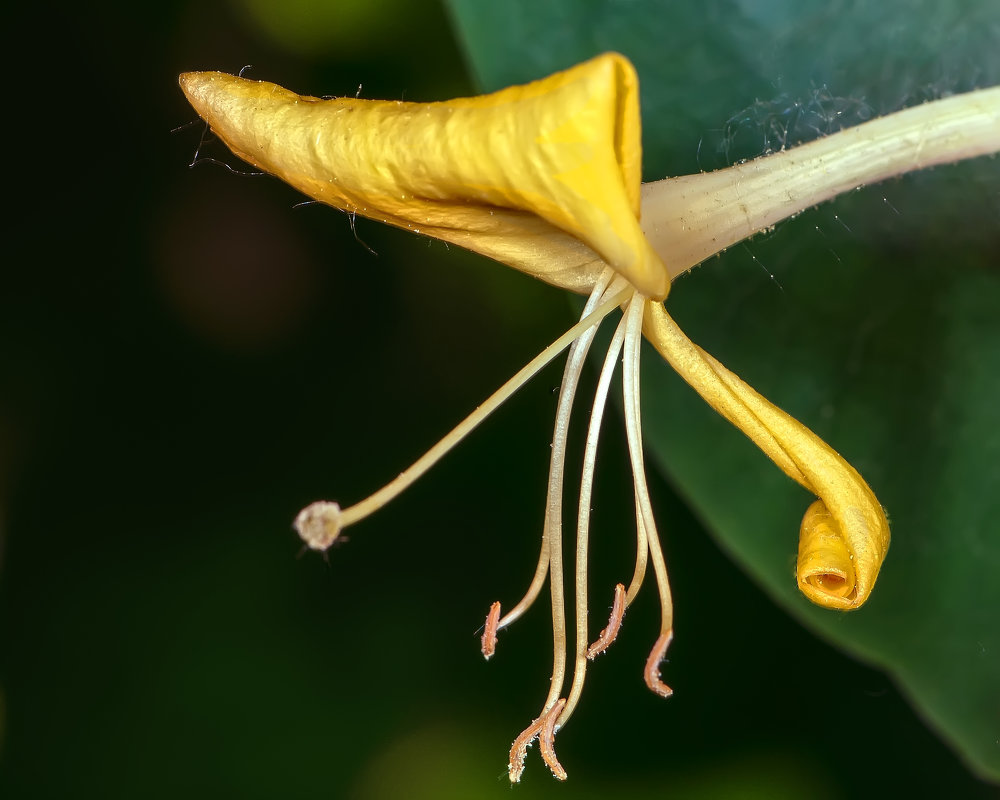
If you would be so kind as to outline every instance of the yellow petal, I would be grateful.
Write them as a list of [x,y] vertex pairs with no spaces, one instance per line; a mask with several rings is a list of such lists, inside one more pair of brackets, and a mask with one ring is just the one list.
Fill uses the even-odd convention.
[[196,110],[239,157],[280,177],[313,198],[347,211],[465,246],[576,292],[591,288],[602,267],[594,252],[647,296],[663,299],[669,290],[669,275],[639,227],[641,152],[638,82],[633,66],[623,57],[611,52],[536,82],[482,96],[427,104],[342,98],[328,100],[299,96],[271,83],[251,81],[217,72],[184,73],[179,84]]
[[821,606],[848,610],[862,606],[871,592],[889,545],[889,527],[884,511],[866,482],[845,460],[814,433],[786,413],[777,408],[686,337],[659,302],[646,303],[643,333],[678,373],[720,414],[742,430],[789,476],[820,498],[808,508],[801,524],[797,572],[799,589],[813,602]]

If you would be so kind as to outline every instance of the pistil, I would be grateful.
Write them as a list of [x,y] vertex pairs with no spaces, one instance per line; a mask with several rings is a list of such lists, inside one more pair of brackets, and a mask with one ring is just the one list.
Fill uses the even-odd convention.
[[596,325],[609,313],[629,299],[632,289],[623,289],[611,297],[606,299],[527,364],[412,465],[383,487],[362,501],[343,509],[333,501],[318,501],[309,505],[297,515],[294,525],[301,538],[313,550],[327,550],[344,529],[377,511],[409,487],[535,375],[585,332]]

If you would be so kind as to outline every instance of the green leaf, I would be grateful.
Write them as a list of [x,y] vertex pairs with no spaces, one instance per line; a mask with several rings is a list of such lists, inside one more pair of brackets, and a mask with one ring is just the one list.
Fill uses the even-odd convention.
[[[728,552],[788,611],[831,642],[889,671],[920,712],[981,776],[1000,777],[1000,264],[1000,160],[981,160],[918,174],[842,197],[729,252],[676,283],[667,306],[692,339],[832,444],[864,475],[891,515],[894,542],[868,606],[846,615],[812,607],[796,590],[793,572],[799,519],[810,500],[734,429],[718,417],[648,350],[644,372],[645,439],[657,462]],[[496,3],[450,0],[475,73],[485,90],[535,78],[606,50],[618,50],[633,59],[641,78],[646,179],[711,169],[823,134],[943,94],[1000,83],[1000,7],[994,2],[719,2],[668,5],[654,0],[564,0]]]

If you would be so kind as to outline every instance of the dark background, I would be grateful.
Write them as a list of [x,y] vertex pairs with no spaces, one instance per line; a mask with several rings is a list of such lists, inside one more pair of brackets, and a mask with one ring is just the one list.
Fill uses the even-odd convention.
[[[320,206],[293,207],[302,198],[271,178],[238,176],[210,163],[189,168],[201,131],[178,89],[175,76],[187,69],[241,69],[305,93],[432,100],[475,91],[443,9],[386,0],[332,34],[285,45],[237,3],[163,3],[152,12],[110,7],[61,12],[36,9],[11,24],[35,52],[10,77],[11,248],[0,294],[0,797],[479,797],[506,792],[507,747],[544,698],[551,656],[546,602],[502,636],[497,658],[485,665],[474,636],[491,601],[514,602],[527,583],[537,554],[558,367],[549,369],[406,495],[354,529],[328,556],[303,555],[289,522],[301,505],[319,497],[358,500],[400,471],[573,320],[563,294],[479,258],[358,219],[356,237],[345,215]],[[788,619],[724,557],[663,482],[653,477],[654,504],[664,529],[677,611],[677,637],[663,675],[677,695],[664,702],[646,692],[640,674],[657,622],[651,585],[629,615],[620,642],[593,668],[580,709],[557,743],[571,782],[557,787],[532,751],[519,795],[721,797],[861,797],[910,794],[990,796],[907,707],[886,677],[839,654]],[[630,493],[620,437],[605,436],[596,492],[592,594],[595,618],[632,555]],[[218,147],[205,153],[241,168]]]

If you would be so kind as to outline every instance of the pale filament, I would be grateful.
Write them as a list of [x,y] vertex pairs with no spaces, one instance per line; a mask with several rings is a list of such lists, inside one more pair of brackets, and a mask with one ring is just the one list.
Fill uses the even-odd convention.
[[[629,607],[641,589],[647,568],[650,546],[646,522],[648,518],[655,539],[656,532],[647,491],[643,464],[641,430],[641,401],[639,379],[639,352],[641,345],[641,333],[642,315],[632,309],[639,304],[639,295],[634,295],[625,316],[632,321],[632,328],[627,328],[623,366],[623,406],[626,419],[626,430],[633,473],[634,497],[636,512],[636,556],[634,572],[625,599],[625,608]],[[642,512],[643,502],[650,510],[648,515]]]
[[574,711],[583,690],[589,650],[588,619],[588,557],[590,513],[594,475],[599,438],[609,389],[624,341],[627,318],[623,316],[615,332],[605,357],[598,381],[587,434],[578,505],[577,524],[575,589],[576,599],[576,640],[574,674],[572,683],[565,707],[558,721],[560,726],[565,725]]
[[[672,635],[673,607],[667,572],[654,520],[645,476],[641,434],[641,412],[639,398],[639,360],[641,340],[641,324],[646,300],[635,294],[626,313],[630,320],[626,333],[623,377],[625,404],[626,430],[635,486],[638,526],[645,529],[649,551],[657,581],[661,612],[661,623],[660,634],[653,649],[653,653],[658,653],[657,666],[663,657]],[[650,689],[661,694],[665,688],[656,673],[656,683],[651,681],[648,661],[645,676]]]
[[639,502],[638,491],[634,489],[634,499],[636,510],[636,558],[633,576],[625,597],[625,607],[628,608],[634,600],[640,590],[643,583],[648,563],[649,550],[648,539],[642,516],[639,510]]

